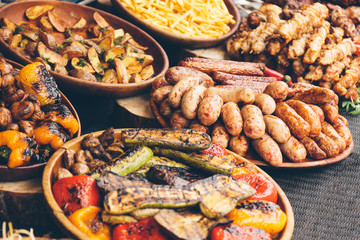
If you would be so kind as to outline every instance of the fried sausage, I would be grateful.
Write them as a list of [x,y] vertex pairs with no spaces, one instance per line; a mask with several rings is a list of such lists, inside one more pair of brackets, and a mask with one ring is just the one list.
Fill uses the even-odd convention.
[[326,158],[326,154],[317,144],[314,140],[309,137],[306,137],[300,140],[300,142],[305,146],[308,156],[312,159],[313,159],[317,160]]
[[206,87],[214,86],[214,82],[212,78],[210,76],[203,72],[191,68],[178,66],[175,66],[168,69],[165,74],[165,78],[167,82],[174,85],[181,80],[188,77],[199,77]]
[[211,125],[217,121],[220,115],[222,106],[223,105],[223,101],[221,97],[217,95],[213,95],[215,96],[208,96],[203,99],[200,103],[198,108],[197,115],[199,120],[203,125],[207,126]]
[[321,107],[324,113],[325,119],[328,122],[332,124],[336,122],[337,121],[339,116],[337,108],[329,104],[325,104],[321,106]]
[[251,104],[255,101],[255,96],[254,92],[250,89],[246,88],[235,89],[227,88],[215,87],[211,87],[207,89],[207,96],[211,96],[218,95],[223,99],[224,103],[229,102],[233,102],[245,105],[246,104]]
[[155,103],[159,104],[166,98],[167,98],[170,92],[173,87],[172,85],[165,85],[167,86],[163,86],[154,90],[151,95],[152,98]]
[[199,85],[201,79],[198,77],[188,77],[181,80],[177,83],[174,86],[170,92],[168,97],[169,99],[170,105],[175,108],[179,107],[181,102],[182,97],[185,93],[185,92],[189,90],[192,86]]
[[221,116],[224,124],[227,130],[232,136],[236,136],[240,134],[242,130],[243,126],[243,121],[240,109],[236,103],[232,102],[226,102],[222,107],[221,112]]
[[346,146],[345,140],[343,139],[333,127],[333,126],[325,121],[322,124],[322,132],[329,137],[338,145],[339,149],[339,153],[343,152],[345,150]]
[[301,116],[297,114],[295,110],[290,107],[289,105],[284,102],[278,102],[276,106],[275,113],[275,115],[284,121],[289,128],[291,133],[297,138],[300,139],[305,137],[309,135],[310,131],[310,127],[309,123],[304,120]]
[[216,143],[219,144],[225,148],[227,148],[230,138],[230,136],[225,127],[222,123],[218,122],[214,124],[211,134],[211,139],[212,143]]
[[169,121],[170,123],[170,127],[173,128],[187,128],[190,123],[190,121],[184,117],[180,109],[178,109],[172,114]]
[[288,86],[285,82],[281,81],[277,81],[271,83],[266,86],[263,93],[270,95],[275,101],[281,101],[285,99],[286,99],[287,96],[289,91],[289,87]]
[[275,166],[279,166],[283,161],[283,159],[282,154],[280,148],[276,142],[267,134],[265,133],[263,136],[257,139],[251,141],[253,147],[258,154],[267,162],[271,165]]
[[348,126],[348,120],[346,118],[341,115],[338,116],[338,120],[340,120],[342,122],[344,122],[342,123],[346,125],[344,126]]
[[309,136],[312,137],[317,136],[321,131],[321,123],[320,119],[316,113],[314,112],[312,108],[305,103],[299,100],[289,100],[285,102],[298,113],[305,121],[309,123],[310,127],[310,129]]
[[321,132],[319,135],[313,138],[317,144],[326,154],[327,158],[329,158],[337,156],[339,153],[339,147],[332,139]]
[[344,140],[346,144],[346,146],[349,146],[351,144],[352,140],[352,135],[349,128],[339,119],[333,124],[333,127],[337,132]]
[[245,83],[247,84],[239,85],[219,85],[215,86],[218,88],[227,89],[239,89],[246,88],[250,89],[255,93],[253,94],[258,94],[263,93],[263,92],[265,88],[268,84],[269,83],[260,83],[262,84],[255,83],[257,84],[249,83]]
[[214,71],[210,73],[214,81],[216,81],[222,84],[241,85],[245,84],[249,82],[253,84],[264,83],[264,84],[268,84],[272,82],[277,81],[275,77],[270,77],[250,76],[238,75],[226,73],[218,71]]
[[192,87],[187,91],[182,98],[181,103],[181,109],[184,115],[187,119],[192,119],[196,118],[197,111],[199,103],[201,102],[205,95],[206,87],[205,87],[201,85],[197,85]]
[[256,139],[261,137],[261,136],[265,134],[265,124],[261,110],[256,106],[254,105],[245,105],[241,110],[241,114],[243,118],[243,124],[244,134],[248,137],[252,139]]
[[152,89],[154,90],[164,86],[169,85],[169,83],[165,80],[164,76],[156,78],[155,78],[152,84]]
[[171,118],[170,117],[173,113],[173,109],[170,105],[168,98],[167,98],[160,104],[159,109],[159,111],[161,115],[167,118]]
[[319,106],[311,104],[308,104],[318,116],[320,120],[320,122],[323,122],[325,120],[325,116],[323,111]]
[[264,120],[266,127],[266,131],[275,141],[279,143],[283,143],[287,141],[292,136],[288,127],[285,123],[284,121],[277,117],[272,115],[266,115],[264,116]]
[[210,134],[210,132],[209,128],[203,125],[197,120],[196,119],[192,121],[191,122],[189,126],[189,128],[195,130],[203,132],[207,134]]
[[256,94],[255,96],[254,105],[258,106],[264,115],[271,114],[275,111],[276,106],[276,102],[270,95],[263,93],[260,94]]
[[292,136],[284,143],[279,144],[279,146],[282,152],[287,158],[293,162],[304,162],[306,158],[307,154],[307,152],[305,146],[299,141],[294,137]]
[[314,87],[307,90],[303,92],[296,93],[292,99],[296,100],[300,100],[306,103],[311,104],[320,105],[333,102],[336,101],[337,97],[336,95],[332,90],[325,88],[318,87]]
[[230,150],[236,153],[241,156],[245,156],[249,149],[249,145],[250,143],[248,138],[244,135],[240,134],[241,135],[233,136],[230,139],[229,146]]

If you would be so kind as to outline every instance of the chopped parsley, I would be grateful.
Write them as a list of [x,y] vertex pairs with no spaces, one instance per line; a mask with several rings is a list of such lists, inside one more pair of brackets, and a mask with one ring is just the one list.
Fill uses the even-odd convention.
[[[340,104],[340,111],[344,111],[350,114],[351,115],[356,115],[360,114],[360,99],[359,97],[357,101],[354,101],[346,99],[342,100]],[[360,86],[358,89],[360,95]]]
[[24,30],[24,26],[23,25],[20,25],[16,26],[15,30],[15,34],[19,33]]
[[79,62],[78,61],[76,65],[81,67],[85,67],[87,65],[85,61],[82,59],[80,59]]

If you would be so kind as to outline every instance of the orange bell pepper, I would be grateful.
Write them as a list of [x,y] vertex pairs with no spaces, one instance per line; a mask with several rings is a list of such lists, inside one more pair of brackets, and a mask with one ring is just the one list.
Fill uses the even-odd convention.
[[246,226],[251,226],[262,229],[269,233],[273,236],[280,232],[284,227],[286,223],[287,219],[286,215],[280,208],[277,204],[270,202],[262,200],[246,200],[239,202],[237,206],[226,216],[229,220],[233,220],[233,224],[236,224]]
[[75,226],[92,240],[111,240],[111,233],[110,226],[100,221],[100,217],[102,209],[99,207],[93,206],[89,206],[80,209],[71,214],[68,218]]

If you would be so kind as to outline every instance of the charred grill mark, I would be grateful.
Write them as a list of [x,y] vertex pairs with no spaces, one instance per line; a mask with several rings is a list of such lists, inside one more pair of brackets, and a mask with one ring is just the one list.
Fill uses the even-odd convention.
[[276,204],[270,202],[258,201],[248,201],[246,200],[241,202],[235,207],[238,209],[246,209],[251,211],[258,210],[264,213],[266,213],[278,211],[279,206]]
[[61,99],[61,96],[59,90],[58,92],[58,87],[54,78],[50,75],[49,71],[46,70],[45,66],[41,65],[39,65],[37,73],[39,76],[40,77],[44,78],[45,87],[49,96],[47,97],[52,98],[54,98],[55,102],[56,103],[60,103]]

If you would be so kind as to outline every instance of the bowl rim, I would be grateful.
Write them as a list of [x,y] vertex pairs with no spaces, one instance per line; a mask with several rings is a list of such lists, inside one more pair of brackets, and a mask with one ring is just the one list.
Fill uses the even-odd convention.
[[[61,157],[67,148],[72,148],[70,147],[76,144],[79,144],[83,138],[92,133],[89,133],[73,139],[64,144],[64,145],[53,154],[47,163],[43,172],[42,181],[42,185],[44,194],[48,209],[51,213],[57,224],[68,236],[74,237],[81,239],[87,239],[88,237],[70,222],[56,202],[52,192],[52,177],[54,173],[55,164],[59,161],[61,161]],[[278,239],[281,240],[290,240],[293,234],[294,226],[294,215],[292,207],[285,193],[279,185],[275,181],[275,180],[259,167],[255,165],[256,169],[261,173],[267,177],[272,183],[274,183],[278,191],[278,201],[281,200],[280,202],[287,217],[287,222]],[[229,153],[242,160],[249,162],[248,160],[242,157],[231,151],[227,150]],[[123,131],[130,128],[119,128],[114,130],[115,134],[119,134]],[[91,132],[96,136],[100,135],[104,130],[100,130],[102,131]]]
[[[19,5],[28,4],[35,5],[44,3],[54,5],[67,5],[85,9],[86,10],[92,12],[97,12],[106,18],[112,18],[125,23],[128,27],[132,28],[140,34],[148,39],[157,47],[159,51],[159,55],[162,56],[164,64],[158,73],[153,77],[141,82],[137,83],[120,83],[116,84],[97,82],[93,82],[84,80],[68,75],[63,75],[51,70],[50,71],[54,78],[61,83],[66,82],[71,82],[72,85],[77,85],[79,86],[85,84],[86,86],[90,86],[103,89],[106,88],[116,88],[120,89],[129,88],[144,87],[151,85],[156,78],[164,75],[166,71],[169,67],[169,59],[166,52],[160,44],[149,34],[137,26],[126,20],[120,17],[105,11],[88,6],[66,1],[58,1],[36,0],[30,0],[26,1],[15,1],[5,5],[0,8],[0,13],[5,11],[10,8],[14,8]],[[12,48],[9,45],[1,36],[0,38],[0,44],[7,49],[4,50],[8,51],[11,56],[21,63],[26,64],[35,62],[19,54]]]

